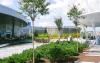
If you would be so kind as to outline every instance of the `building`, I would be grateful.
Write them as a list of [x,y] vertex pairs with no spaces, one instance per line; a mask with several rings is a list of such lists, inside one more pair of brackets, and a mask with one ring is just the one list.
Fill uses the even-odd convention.
[[[96,27],[100,27],[100,12],[96,12],[98,11],[94,12],[93,12],[81,15],[85,18],[84,19],[82,18],[79,19],[80,24],[85,27],[85,26],[90,27],[94,28],[93,29],[92,31],[94,32],[92,33],[95,37],[96,40],[99,40],[94,42],[98,43],[96,44],[100,44],[100,40],[97,39],[100,39],[100,38],[97,37],[100,37],[99,33],[97,33],[100,32],[100,30],[98,30],[98,32],[96,31]],[[88,38],[88,37],[87,36],[87,38]]]
[[27,17],[25,17],[20,13],[10,8],[0,5],[0,38],[4,37],[2,38],[6,37],[7,38],[12,38],[24,36],[27,32],[28,34],[28,31],[24,31],[30,29],[26,27],[28,26],[28,20],[25,18]]

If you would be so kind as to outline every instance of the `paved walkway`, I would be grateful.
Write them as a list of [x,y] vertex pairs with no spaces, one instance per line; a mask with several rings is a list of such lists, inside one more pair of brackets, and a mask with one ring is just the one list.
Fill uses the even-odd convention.
[[100,56],[100,45],[95,45],[86,52],[89,52],[85,55],[88,56]]
[[[17,54],[22,53],[22,51],[30,48],[33,48],[33,43],[27,43],[14,45],[7,46],[10,44],[7,43],[5,44],[0,45],[0,58],[2,58],[10,56],[13,54],[19,53]],[[36,48],[38,46],[42,45],[44,43],[34,43],[34,47]]]
[[26,43],[28,44],[17,45],[6,47],[0,48],[0,58],[2,58],[10,56],[13,54],[17,53],[21,53],[22,51],[27,49],[32,48],[33,44],[32,46],[32,43]]
[[95,45],[89,49],[85,51],[81,54],[80,53],[79,59],[80,63],[100,63],[100,45]]

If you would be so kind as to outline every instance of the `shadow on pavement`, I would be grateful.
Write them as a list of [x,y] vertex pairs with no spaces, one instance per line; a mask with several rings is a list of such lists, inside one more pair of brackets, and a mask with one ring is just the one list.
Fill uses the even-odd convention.
[[[0,41],[0,48],[8,47],[12,46],[25,44],[32,43],[32,40],[30,39],[26,39],[22,40],[4,40]],[[4,46],[4,44],[5,44],[5,45]]]

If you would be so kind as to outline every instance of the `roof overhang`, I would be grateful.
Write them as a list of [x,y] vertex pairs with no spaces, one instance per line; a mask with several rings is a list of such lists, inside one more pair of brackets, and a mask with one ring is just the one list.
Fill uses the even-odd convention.
[[100,12],[94,12],[92,13],[85,14],[81,15],[85,18],[84,19],[82,18],[79,19],[79,21],[81,25],[85,25],[90,27],[95,26],[96,27],[100,27]]
[[24,16],[20,13],[10,8],[6,7],[2,5],[0,5],[0,13],[14,17],[18,19],[19,19],[25,23],[27,23],[28,20],[27,20],[25,16]]

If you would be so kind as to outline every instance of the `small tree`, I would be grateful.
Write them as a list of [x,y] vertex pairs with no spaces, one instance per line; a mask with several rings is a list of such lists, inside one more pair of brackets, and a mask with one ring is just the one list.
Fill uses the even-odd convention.
[[[48,1],[47,3],[46,0],[21,0],[19,1],[20,7],[20,9],[23,11],[31,18],[33,26],[32,28],[32,32],[34,35],[33,29],[34,31],[33,27],[34,29],[34,24],[35,18],[39,15],[44,15],[49,13],[48,10],[47,6],[49,5]],[[32,37],[32,42],[33,40],[33,35]]]
[[55,23],[58,29],[59,33],[59,42],[61,37],[62,31],[63,22],[62,24],[62,18],[56,18]]
[[[76,5],[73,5],[73,7],[69,11],[67,14],[70,20],[73,21],[74,24],[75,24],[76,27],[76,30],[78,29],[79,21],[78,21],[79,18],[84,18],[83,16],[80,16],[82,14],[82,11],[79,10]],[[78,38],[78,35],[77,38]],[[78,32],[78,31],[77,31]]]
[[71,8],[67,14],[70,20],[73,21],[74,25],[75,23],[76,29],[77,27],[79,24],[79,23],[78,19],[82,17],[83,16],[79,16],[82,14],[82,11],[79,10],[76,5],[72,5],[74,6]]
[[[44,15],[49,13],[48,10],[47,6],[49,5],[48,1],[47,3],[46,0],[20,0],[19,2],[21,10],[23,10],[31,19],[33,24],[32,31],[33,31],[35,18],[39,15]],[[34,48],[34,41],[33,43],[33,48]],[[33,35],[32,37],[32,42],[33,40]],[[34,61],[34,57],[33,59],[33,61]],[[34,35],[34,32],[32,32],[33,33]],[[34,56],[34,54],[32,55]],[[33,49],[33,50],[34,50],[34,49]],[[34,62],[33,62],[33,63],[34,63]]]
[[[76,5],[73,5],[73,6],[69,11],[67,14],[70,20],[73,21],[73,22],[75,25],[77,31],[79,23],[78,19],[81,18],[85,18],[83,16],[79,16],[82,14],[82,11],[79,10]],[[77,43],[77,47],[78,48],[78,45]],[[78,30],[77,33],[78,34]],[[78,39],[78,35],[77,36]],[[77,49],[77,51],[79,50]]]

